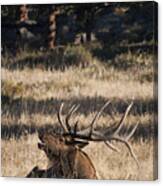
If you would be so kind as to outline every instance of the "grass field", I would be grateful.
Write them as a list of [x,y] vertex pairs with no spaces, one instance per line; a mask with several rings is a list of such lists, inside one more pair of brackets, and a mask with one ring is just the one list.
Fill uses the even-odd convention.
[[[115,144],[122,150],[119,154],[109,149],[102,143],[90,143],[84,150],[91,158],[94,164],[100,179],[122,179],[145,180],[153,180],[156,175],[156,168],[154,164],[157,158],[157,153],[155,153],[157,140],[156,129],[157,124],[153,118],[156,113],[155,106],[156,101],[153,93],[154,83],[154,56],[128,52],[122,55],[118,55],[109,63],[103,63],[96,59],[89,56],[89,64],[85,67],[70,66],[65,69],[57,69],[43,68],[46,61],[42,64],[37,64],[34,68],[26,64],[21,68],[22,59],[27,58],[22,56],[20,60],[14,58],[13,63],[19,62],[21,64],[11,65],[8,58],[2,58],[1,78],[2,80],[2,92],[1,136],[2,156],[1,154],[2,164],[2,176],[20,176],[24,177],[33,167],[37,165],[42,168],[47,166],[47,158],[43,151],[37,148],[39,130],[49,130],[51,129],[58,130],[59,126],[56,114],[61,103],[65,102],[64,113],[65,115],[72,104],[80,104],[79,109],[71,120],[72,124],[77,117],[80,122],[79,129],[88,126],[96,112],[100,109],[107,100],[111,100],[111,104],[104,111],[102,115],[97,122],[95,128],[103,128],[113,124],[120,119],[126,108],[129,103],[134,99],[134,105],[126,121],[124,131],[133,126],[139,121],[139,125],[131,141],[134,150],[140,164],[139,170],[125,146],[119,143]],[[130,64],[125,68],[119,68],[125,64]],[[36,57],[31,54],[32,58]]]

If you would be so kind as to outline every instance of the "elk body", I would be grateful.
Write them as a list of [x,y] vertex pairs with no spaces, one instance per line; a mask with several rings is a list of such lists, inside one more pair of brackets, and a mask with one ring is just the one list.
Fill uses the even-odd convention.
[[41,177],[47,177],[66,178],[78,178],[85,179],[89,178],[90,179],[97,179],[96,172],[94,167],[90,159],[87,154],[83,152],[80,148],[78,148],[72,144],[71,143],[71,139],[70,141],[69,137],[64,137],[59,135],[47,133],[39,136],[41,143],[38,144],[38,147],[45,152],[49,160],[49,162],[48,169],[45,171],[34,168],[32,172],[27,176],[30,177],[35,177],[35,174],[38,178],[38,174]]
[[108,128],[96,131],[93,127],[96,121],[100,116],[103,110],[108,106],[110,102],[107,102],[94,117],[89,127],[85,129],[79,131],[77,130],[78,122],[77,120],[72,126],[69,122],[70,118],[74,112],[78,109],[78,106],[72,106],[67,115],[64,123],[62,116],[63,103],[61,106],[58,113],[58,119],[59,123],[63,130],[63,133],[59,134],[50,132],[44,133],[40,133],[39,136],[41,143],[38,143],[38,148],[44,151],[49,160],[49,164],[47,170],[40,170],[37,166],[33,168],[31,172],[26,177],[46,177],[61,178],[65,178],[76,179],[74,178],[83,179],[98,179],[96,171],[94,166],[92,162],[86,153],[81,149],[85,147],[90,141],[99,142],[105,142],[106,146],[117,152],[120,150],[111,143],[113,141],[117,141],[125,144],[129,151],[131,155],[138,165],[138,162],[130,144],[129,140],[133,135],[138,125],[139,124],[135,125],[133,129],[124,137],[119,135],[120,130],[121,130],[125,120],[133,104],[132,102],[127,108],[119,123],[115,125],[107,127]]

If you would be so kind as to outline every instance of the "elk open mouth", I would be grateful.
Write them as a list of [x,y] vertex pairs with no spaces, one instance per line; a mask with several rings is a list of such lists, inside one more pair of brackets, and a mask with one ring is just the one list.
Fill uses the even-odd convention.
[[40,143],[39,141],[38,144],[38,148],[41,149],[45,149],[46,143],[45,145],[44,139],[44,135],[41,131],[38,136],[39,138]]
[[61,155],[60,154],[57,150],[55,153],[52,149],[48,148],[49,147],[45,144],[47,143],[41,142],[40,143],[39,141],[38,146],[39,149],[44,151],[48,157],[49,158],[53,157],[54,159],[54,157],[57,158]]
[[38,143],[38,148],[40,149],[44,149],[46,145],[43,143]]

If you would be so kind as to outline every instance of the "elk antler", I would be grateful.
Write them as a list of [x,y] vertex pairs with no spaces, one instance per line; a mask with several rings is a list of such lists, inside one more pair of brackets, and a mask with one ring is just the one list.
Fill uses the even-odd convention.
[[111,126],[108,127],[108,128],[100,130],[94,130],[93,126],[102,113],[105,108],[110,104],[110,101],[109,101],[104,104],[104,105],[100,110],[94,117],[89,127],[79,131],[77,131],[77,121],[75,125],[72,133],[72,128],[70,124],[69,125],[69,120],[73,113],[77,110],[79,106],[77,106],[73,105],[70,110],[66,117],[65,122],[66,120],[66,128],[64,125],[61,119],[61,114],[60,114],[63,107],[62,103],[61,106],[59,110],[58,117],[59,122],[64,130],[64,135],[68,135],[71,136],[74,141],[79,140],[83,140],[83,143],[90,142],[88,141],[104,142],[106,146],[117,152],[119,152],[119,149],[112,144],[111,141],[117,141],[123,143],[128,149],[132,157],[136,162],[139,168],[139,164],[137,159],[132,148],[132,147],[129,142],[129,139],[132,137],[138,126],[138,122],[129,133],[127,136],[120,136],[120,132],[124,124],[124,122],[131,109],[133,105],[133,102],[130,103],[121,119],[120,120],[118,124]]
[[70,124],[69,125],[69,120],[71,116],[79,107],[79,105],[75,106],[77,105],[73,105],[70,109],[67,115],[66,116],[65,121],[65,125],[62,118],[62,112],[64,104],[65,103],[61,103],[61,105],[59,109],[59,113],[58,111],[57,115],[59,123],[60,124],[62,129],[63,129],[65,133],[72,133],[72,128]]
[[62,111],[64,104],[65,103],[61,103],[61,106],[60,107],[57,115],[59,123],[61,126],[61,128],[65,131],[63,132],[68,132],[69,131],[65,126],[62,119]]
[[76,112],[79,107],[79,105],[75,106],[76,105],[73,105],[70,110],[65,119],[65,122],[66,126],[70,133],[72,132],[72,129],[70,123],[69,125],[69,120],[71,116],[74,112]]
[[105,108],[109,105],[111,101],[107,101],[109,102],[106,102],[102,108],[100,110],[95,116],[92,121],[90,125],[90,128],[89,137],[91,137],[93,129],[93,126],[98,118],[99,118]]

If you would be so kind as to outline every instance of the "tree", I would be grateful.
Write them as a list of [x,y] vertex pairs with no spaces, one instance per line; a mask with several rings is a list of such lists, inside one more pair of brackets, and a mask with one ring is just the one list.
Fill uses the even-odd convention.
[[95,23],[99,16],[101,16],[105,11],[109,11],[108,12],[112,10],[112,5],[109,3],[88,3],[84,4],[80,4],[76,5],[74,12],[77,16],[77,20],[79,27],[79,31],[87,33],[86,34],[86,39],[88,42],[91,41],[91,35],[95,25]]

